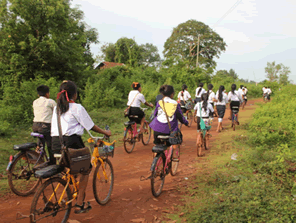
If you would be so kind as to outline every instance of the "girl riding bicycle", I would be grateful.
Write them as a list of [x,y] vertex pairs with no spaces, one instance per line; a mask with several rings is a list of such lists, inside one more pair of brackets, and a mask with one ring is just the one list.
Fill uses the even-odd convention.
[[138,116],[138,119],[134,120],[138,123],[136,124],[140,124],[140,133],[142,133],[144,132],[145,114],[143,110],[141,110],[141,103],[142,103],[152,108],[154,107],[152,103],[150,103],[146,102],[144,95],[141,93],[142,89],[141,85],[137,82],[133,82],[132,86],[133,90],[129,92],[127,106],[130,106],[130,110],[129,115],[134,116]]
[[194,101],[195,103],[200,102],[201,102],[201,95],[207,92],[205,90],[203,87],[204,84],[202,83],[200,83],[198,89],[197,87],[195,96],[196,97]]
[[228,102],[227,94],[224,91],[225,89],[223,85],[222,84],[219,88],[219,89],[216,94],[216,98],[217,100],[216,104],[218,116],[218,126],[216,131],[219,132],[222,130],[223,130],[222,123],[225,114],[226,106],[226,105]]
[[177,103],[177,101],[173,100],[174,94],[174,90],[173,86],[169,85],[164,85],[160,87],[160,92],[163,96],[163,99],[159,101],[155,109],[154,113],[154,117],[155,117],[151,123],[150,122],[150,126],[154,131],[154,144],[160,144],[161,142],[159,138],[158,140],[158,135],[170,135],[170,130],[164,110],[165,110],[169,118],[169,119],[171,126],[171,131],[177,131],[178,129],[178,119],[183,125],[184,123],[187,127],[189,122],[185,119],[181,110],[180,104]]
[[187,110],[185,107],[186,104],[189,99],[192,103],[193,101],[190,94],[187,90],[187,85],[185,84],[183,84],[182,89],[183,90],[179,92],[178,97],[178,102],[180,103],[182,112],[184,113],[182,114],[185,114]]
[[[231,90],[228,94],[228,101],[230,101],[230,108],[231,110],[229,119],[232,120],[233,111],[233,107],[238,107],[238,112],[239,110],[240,103],[244,102],[243,101],[242,96],[237,90],[236,92],[236,84],[232,84],[231,89]],[[238,117],[238,113],[237,116],[237,124],[239,125]]]
[[[57,117],[57,113],[59,110],[61,121],[61,127],[63,138],[64,143],[67,148],[78,149],[84,148],[85,146],[81,137],[84,132],[84,128],[88,130],[92,130],[99,133],[103,134],[107,136],[111,136],[111,130],[104,130],[100,129],[97,125],[95,125],[85,109],[82,105],[75,103],[75,101],[77,98],[77,88],[74,82],[70,81],[64,81],[60,87],[60,91],[57,97],[57,107],[54,108],[51,126],[52,148],[55,153],[60,153],[61,147],[59,136],[58,124]],[[79,187],[79,191],[77,200],[75,213],[77,214],[85,212],[91,209],[89,202],[85,208],[84,198],[89,176],[89,170],[88,172],[80,174]]]

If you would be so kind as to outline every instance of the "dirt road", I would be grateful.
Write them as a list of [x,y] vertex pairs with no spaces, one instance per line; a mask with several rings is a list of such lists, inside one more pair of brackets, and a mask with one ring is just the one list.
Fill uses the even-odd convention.
[[[149,145],[143,147],[142,143],[136,143],[136,148],[131,154],[127,154],[122,147],[117,147],[114,158],[111,158],[115,175],[115,182],[113,191],[110,202],[105,206],[101,206],[94,200],[91,183],[88,184],[86,200],[90,200],[93,208],[90,212],[83,214],[77,215],[72,211],[69,219],[71,223],[88,222],[100,222],[104,223],[125,222],[160,222],[160,220],[165,220],[165,213],[173,213],[182,203],[180,200],[181,195],[180,188],[186,186],[187,182],[196,171],[193,165],[201,159],[196,156],[196,122],[190,128],[183,126],[182,130],[184,141],[181,147],[181,159],[177,175],[173,177],[169,174],[165,179],[165,183],[163,193],[156,200],[152,195],[150,187],[150,181],[140,181],[140,177],[147,174],[153,158],[151,150],[153,145],[151,139]],[[28,222],[28,219],[20,220],[16,221],[16,213],[20,212],[24,214],[29,214],[31,203],[33,196],[27,197],[19,197],[8,193],[4,198],[1,198],[0,209],[0,214],[1,222]],[[211,132],[210,146],[220,142],[214,142],[218,133],[216,133],[217,121],[215,117]],[[251,99],[245,109],[240,111],[240,116],[250,116],[247,111],[256,109],[253,105],[255,101]],[[230,112],[228,108],[223,122],[223,126],[230,131],[230,122],[227,118]],[[211,149],[206,152],[205,157],[211,159]],[[53,222],[53,219],[48,218],[46,222]],[[54,222],[60,222],[60,220],[54,219]]]

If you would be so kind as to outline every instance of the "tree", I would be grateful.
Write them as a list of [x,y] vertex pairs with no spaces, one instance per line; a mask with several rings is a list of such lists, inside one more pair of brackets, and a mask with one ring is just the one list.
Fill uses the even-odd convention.
[[282,63],[279,77],[279,84],[286,85],[289,83],[291,82],[287,79],[289,79],[289,75],[291,72],[289,67],[285,66]]
[[235,80],[238,79],[238,74],[237,76],[236,72],[232,69],[229,70],[229,75],[235,79]]
[[277,80],[278,78],[278,74],[281,68],[281,64],[276,64],[275,61],[273,62],[269,62],[267,63],[267,67],[265,67],[265,72],[267,73],[266,77],[268,78],[270,82],[273,82]]
[[116,53],[116,49],[115,44],[111,43],[108,43],[104,44],[101,48],[102,54],[103,52],[102,59],[105,61],[111,62],[115,62]]
[[136,42],[135,41],[135,40],[124,37],[119,39],[118,39],[116,43],[115,44],[115,62],[128,64],[132,66],[136,66],[140,60],[141,59],[141,55],[140,48]]
[[70,8],[70,0],[49,0],[45,1],[39,0],[34,1],[30,0],[0,0],[0,84],[11,82],[18,83],[23,80],[35,79],[36,77],[47,78],[53,77],[60,80],[69,79],[78,82],[82,80],[81,76],[86,75],[92,68],[94,62],[90,50],[90,44],[99,42],[97,40],[98,32],[94,29],[90,29],[86,24],[82,22],[83,16],[83,12],[77,8]]
[[150,43],[148,43],[140,45],[141,55],[141,59],[140,63],[145,65],[148,66],[152,66],[156,63],[160,61],[161,61],[160,54],[159,56],[158,50],[156,46]]
[[201,35],[200,39],[199,50],[199,64],[206,67],[214,67],[217,65],[213,58],[219,58],[219,56],[226,48],[226,44],[222,38],[208,26],[201,22],[194,20],[188,20],[187,22],[179,24],[173,31],[170,37],[166,41],[164,45],[164,51],[163,51],[165,58],[171,60],[175,63],[178,62],[175,58],[182,58],[180,59],[187,62],[188,67],[195,67],[196,62],[198,35]]
[[274,60],[273,62],[270,63],[270,62],[267,63],[267,67],[265,67],[265,72],[267,73],[266,77],[268,78],[270,82],[273,82],[278,81],[279,84],[286,85],[289,83],[289,74],[291,73],[290,68],[280,63],[281,64],[276,64]]

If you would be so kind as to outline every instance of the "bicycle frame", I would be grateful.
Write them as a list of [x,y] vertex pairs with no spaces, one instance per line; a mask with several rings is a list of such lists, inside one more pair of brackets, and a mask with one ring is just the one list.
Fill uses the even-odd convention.
[[[164,168],[164,172],[168,166],[168,165],[171,161],[171,159],[170,159],[172,154],[173,148],[173,146],[170,146],[169,150],[165,150],[163,153],[165,154],[166,160]],[[160,159],[159,159],[156,165],[159,166],[161,161]]]

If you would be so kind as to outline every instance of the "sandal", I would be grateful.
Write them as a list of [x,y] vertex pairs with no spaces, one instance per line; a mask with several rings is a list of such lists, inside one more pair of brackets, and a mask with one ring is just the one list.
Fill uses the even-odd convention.
[[85,213],[92,209],[91,204],[90,206],[90,202],[87,202],[87,206],[85,209],[84,205],[85,207],[85,202],[83,202],[83,204],[81,206],[76,203],[74,206],[75,207],[80,209],[75,209],[74,213],[77,214]]

